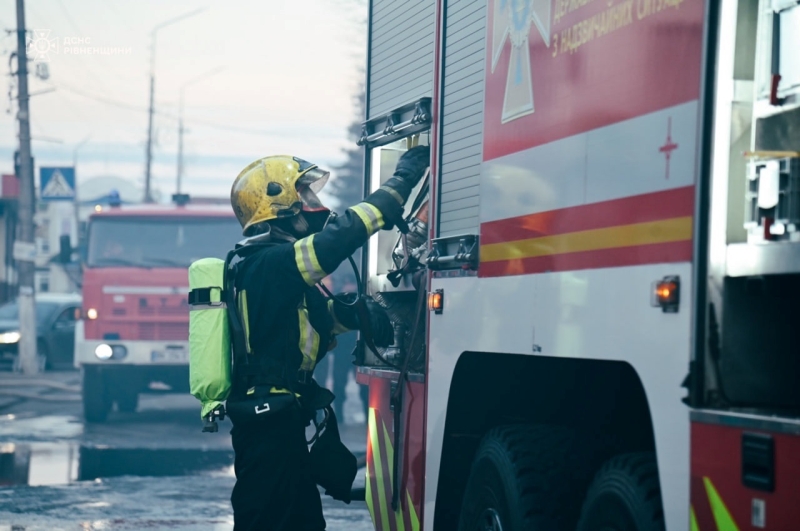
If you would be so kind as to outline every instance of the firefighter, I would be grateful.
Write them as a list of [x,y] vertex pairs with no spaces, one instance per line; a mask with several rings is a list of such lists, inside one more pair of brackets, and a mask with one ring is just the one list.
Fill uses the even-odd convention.
[[[245,168],[232,184],[231,203],[246,237],[228,257],[229,308],[233,303],[245,340],[233,342],[234,371],[227,411],[233,423],[231,434],[235,457],[236,482],[231,497],[236,531],[293,530],[325,530],[320,496],[316,486],[319,471],[311,468],[315,445],[309,454],[305,431],[321,408],[329,412],[333,394],[316,384],[311,376],[316,364],[334,344],[334,334],[361,327],[367,319],[376,346],[391,345],[393,332],[389,319],[375,302],[368,299],[365,312],[325,297],[316,285],[379,230],[388,228],[402,219],[403,205],[429,165],[428,147],[415,147],[402,155],[391,178],[375,192],[337,218],[316,197],[329,175],[313,164],[292,156],[274,156],[257,160]],[[348,502],[352,476],[339,498]],[[330,458],[328,464],[335,470],[344,459]]]

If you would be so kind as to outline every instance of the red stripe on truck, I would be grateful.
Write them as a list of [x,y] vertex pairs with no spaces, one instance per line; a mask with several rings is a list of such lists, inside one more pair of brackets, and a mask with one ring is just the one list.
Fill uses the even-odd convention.
[[594,229],[654,221],[693,215],[694,205],[694,185],[675,189],[538,213],[499,220],[481,224],[481,245],[485,245]]
[[489,262],[482,262],[479,267],[479,277],[492,277],[601,268],[690,261],[692,256],[692,240],[596,250]]

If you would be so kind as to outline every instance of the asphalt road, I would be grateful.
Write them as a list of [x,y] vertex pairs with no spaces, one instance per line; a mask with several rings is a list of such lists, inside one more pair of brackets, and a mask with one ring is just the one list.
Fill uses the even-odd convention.
[[[31,378],[0,372],[0,531],[124,530],[229,531],[233,526],[229,497],[234,481],[228,422],[223,422],[217,434],[202,433],[197,401],[189,395],[142,395],[138,413],[126,414],[113,412],[105,424],[84,424],[81,414],[78,372],[60,372]],[[322,495],[324,512],[330,530],[364,531],[374,529],[364,502],[344,504]],[[342,439],[357,456],[365,452],[365,429],[363,423],[342,426]],[[363,485],[365,472],[361,468],[355,486]]]

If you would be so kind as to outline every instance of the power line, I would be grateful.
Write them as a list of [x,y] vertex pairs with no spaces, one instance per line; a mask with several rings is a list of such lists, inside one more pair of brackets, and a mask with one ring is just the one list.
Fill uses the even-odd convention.
[[69,25],[76,31],[79,36],[84,36],[86,35],[78,26],[72,17],[69,11],[66,7],[62,0],[58,0],[58,3]]
[[[86,62],[84,57],[78,55],[79,59],[78,64],[93,81],[96,84],[105,91],[109,91],[101,76],[98,75]],[[52,30],[61,26],[58,24],[52,24],[52,20],[47,16],[44,16],[34,8],[31,8],[31,13],[35,15],[41,21]],[[82,33],[77,27],[67,12],[67,19],[69,24],[80,34]],[[62,5],[62,9],[66,12],[66,8]]]
[[[147,108],[140,106],[94,94],[63,83],[52,85],[77,95],[102,103],[120,108],[145,113],[149,112]],[[196,126],[202,126],[215,129],[253,135],[264,136],[279,134],[279,131],[273,130],[263,130],[223,124],[213,122],[199,119],[191,119],[187,121],[189,125]],[[155,114],[165,118],[177,121],[179,119],[177,115],[168,112],[160,111],[156,111]]]
[[188,121],[190,125],[192,124],[204,126],[215,129],[224,130],[246,134],[249,134],[263,136],[279,134],[278,131],[261,130],[221,124],[202,120],[192,119]]
[[118,20],[114,23],[114,26],[122,26],[127,29],[130,34],[135,34],[139,35],[137,31],[133,30],[129,23],[129,18],[119,12],[113,4],[113,3],[106,0],[100,0],[97,2],[109,11],[113,13]]
[[67,84],[62,83],[54,84],[53,82],[52,86],[63,89],[76,95],[102,103],[120,108],[142,112],[148,112],[147,108],[121,101],[90,93]]

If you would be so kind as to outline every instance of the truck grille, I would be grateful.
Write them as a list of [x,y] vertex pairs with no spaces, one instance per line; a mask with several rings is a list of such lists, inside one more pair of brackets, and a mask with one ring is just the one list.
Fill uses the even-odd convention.
[[139,323],[139,337],[143,340],[179,340],[184,341],[188,340],[189,331],[189,327],[188,323]]

